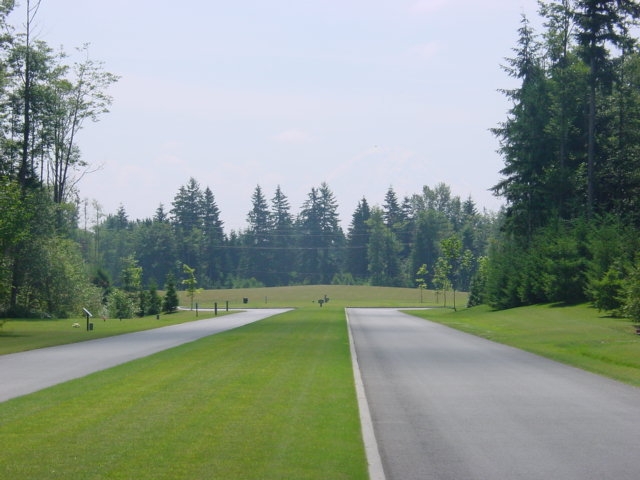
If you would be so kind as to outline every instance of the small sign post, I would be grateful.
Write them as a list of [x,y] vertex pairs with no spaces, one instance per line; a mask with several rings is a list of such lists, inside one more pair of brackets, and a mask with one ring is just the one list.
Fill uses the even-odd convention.
[[86,328],[88,332],[90,330],[90,326],[89,319],[93,316],[90,311],[89,311],[85,308],[83,308],[84,313],[86,317]]

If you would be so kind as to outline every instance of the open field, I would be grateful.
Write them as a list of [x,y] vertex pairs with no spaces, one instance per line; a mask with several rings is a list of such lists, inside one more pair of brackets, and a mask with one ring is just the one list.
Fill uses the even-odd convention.
[[20,398],[0,403],[0,449],[4,458],[0,465],[0,478],[23,479],[111,478],[162,479],[224,478],[235,479],[366,479],[367,471],[356,400],[346,327],[342,310],[316,308],[289,312],[248,326],[216,335]]
[[586,305],[560,307],[547,305],[492,312],[488,307],[478,307],[455,312],[447,310],[413,311],[409,313],[434,321],[498,342],[503,343],[596,373],[604,375],[640,387],[640,336],[635,334],[635,326],[627,319],[618,319],[607,317]]
[[[226,290],[209,290],[199,293],[194,300],[198,305],[199,311],[197,317],[195,311],[183,311],[169,315],[161,314],[159,321],[155,316],[122,320],[93,318],[94,331],[86,332],[86,318],[81,318],[58,320],[22,320],[10,319],[0,330],[0,355],[10,353],[110,336],[211,317],[214,313],[203,309],[212,309],[217,301],[219,315],[225,314],[227,300],[231,309],[275,307],[319,308],[317,300],[326,296],[331,299],[323,308],[342,309],[346,306],[386,306],[391,307],[436,306],[436,294],[432,291],[423,291],[421,296],[419,289],[352,286],[303,286]],[[185,292],[179,292],[181,305],[190,305],[190,300]],[[466,302],[466,294],[459,293],[460,302]],[[439,295],[440,306],[443,306],[442,295]],[[71,327],[76,322],[80,324],[80,328]],[[243,297],[249,300],[247,304],[243,304]]]
[[[298,308],[312,306],[318,306],[317,301],[326,295],[330,300],[327,306],[337,306],[343,308],[348,306],[359,307],[399,307],[444,306],[443,295],[430,290],[422,290],[422,299],[419,288],[401,288],[358,286],[324,285],[307,286],[256,288],[221,290],[206,290],[195,296],[195,300],[201,308],[213,308],[213,303],[217,302],[219,308],[224,307],[229,301],[229,308],[293,307]],[[466,293],[457,292],[456,297],[458,306],[465,306],[468,297]],[[181,305],[187,305],[189,300],[184,291],[180,293]],[[450,291],[447,295],[447,306],[452,306],[452,294]],[[243,298],[248,298],[248,303],[243,305]]]

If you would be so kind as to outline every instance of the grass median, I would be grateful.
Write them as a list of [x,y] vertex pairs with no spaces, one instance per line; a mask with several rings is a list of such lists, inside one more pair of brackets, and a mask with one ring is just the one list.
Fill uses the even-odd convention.
[[366,479],[367,472],[353,381],[346,325],[342,308],[309,308],[290,312],[237,329],[222,333],[42,391],[0,404],[0,448],[3,456],[0,477],[16,480],[41,478],[138,479],[218,478],[223,479]]

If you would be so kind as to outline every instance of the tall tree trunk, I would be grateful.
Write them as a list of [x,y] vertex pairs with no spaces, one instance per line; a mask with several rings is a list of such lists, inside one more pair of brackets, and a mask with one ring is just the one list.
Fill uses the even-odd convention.
[[592,57],[590,63],[590,80],[588,126],[587,170],[587,217],[591,218],[594,208],[594,204],[595,164],[595,131],[596,109],[596,60]]
[[[23,106],[24,110],[23,115],[23,129],[22,150],[20,166],[18,176],[18,181],[23,190],[27,187],[27,178],[29,174],[28,169],[29,145],[31,125],[30,111],[31,109],[30,99],[31,93],[30,48],[30,30],[29,13],[27,16],[26,39],[25,66],[25,73],[23,99]],[[29,11],[29,1],[27,1],[27,8]]]

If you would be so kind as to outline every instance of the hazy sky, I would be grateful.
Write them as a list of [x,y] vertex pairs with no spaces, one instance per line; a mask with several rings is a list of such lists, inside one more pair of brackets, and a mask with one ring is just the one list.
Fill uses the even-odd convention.
[[[167,212],[178,189],[194,176],[202,187],[211,187],[227,231],[244,227],[254,189],[259,183],[269,201],[280,184],[296,215],[311,188],[326,180],[336,197],[345,231],[359,199],[365,196],[371,205],[381,204],[390,185],[400,198],[445,181],[454,193],[464,198],[471,194],[480,208],[497,210],[502,203],[487,190],[498,182],[502,161],[496,152],[498,143],[488,130],[504,120],[509,104],[497,90],[514,84],[499,67],[512,53],[522,12],[536,20],[536,0],[182,0],[42,0],[35,30],[41,40],[72,53],[76,47],[89,42],[91,58],[105,62],[105,69],[122,77],[110,91],[115,100],[110,112],[95,124],[86,124],[78,140],[84,159],[102,168],[80,182],[80,197],[99,202],[106,213],[114,213],[121,203],[131,219],[151,217],[161,202]],[[18,7],[9,19],[16,25],[24,23],[24,8]]]

